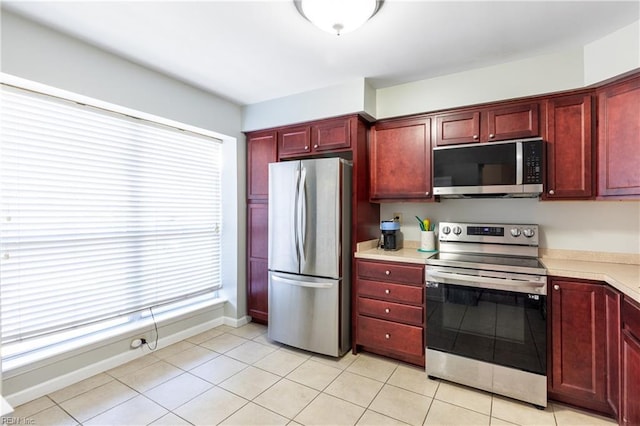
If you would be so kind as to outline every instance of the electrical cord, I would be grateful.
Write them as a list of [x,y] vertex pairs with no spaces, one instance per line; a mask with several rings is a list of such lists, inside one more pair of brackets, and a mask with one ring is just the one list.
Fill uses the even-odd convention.
[[159,336],[157,324],[152,308],[151,306],[149,309],[154,325],[155,335],[155,340],[154,345],[152,348],[149,344],[146,339],[143,338],[142,341],[143,344],[146,344],[147,348],[152,351],[156,350],[158,346],[158,340]]

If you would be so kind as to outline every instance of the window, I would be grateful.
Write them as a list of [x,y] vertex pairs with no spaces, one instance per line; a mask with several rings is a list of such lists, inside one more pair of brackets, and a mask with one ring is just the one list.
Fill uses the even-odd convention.
[[220,287],[221,187],[221,142],[213,138],[46,95],[3,85],[2,92],[0,163],[0,272],[2,280],[0,302],[3,353],[22,354],[14,347],[35,348],[27,342],[39,341],[54,342],[77,336],[77,330],[86,329],[93,333],[134,320],[158,306],[181,305],[211,295]]

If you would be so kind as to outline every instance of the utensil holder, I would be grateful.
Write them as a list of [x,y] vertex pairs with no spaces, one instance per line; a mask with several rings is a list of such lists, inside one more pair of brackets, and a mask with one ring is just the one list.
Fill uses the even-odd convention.
[[420,246],[421,250],[426,251],[435,251],[435,232],[433,231],[421,231],[421,244]]

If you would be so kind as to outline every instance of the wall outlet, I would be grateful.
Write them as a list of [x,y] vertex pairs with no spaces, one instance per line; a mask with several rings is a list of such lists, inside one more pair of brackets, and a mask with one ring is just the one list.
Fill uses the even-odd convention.
[[400,212],[394,212],[393,214],[393,218],[394,220],[399,222],[401,227],[403,224],[403,214]]

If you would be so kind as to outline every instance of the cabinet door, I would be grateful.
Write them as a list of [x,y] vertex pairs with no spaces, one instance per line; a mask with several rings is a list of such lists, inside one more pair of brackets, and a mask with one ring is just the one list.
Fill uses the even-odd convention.
[[340,118],[340,119],[329,120],[316,124],[311,127],[311,140],[313,151],[325,151],[350,148],[351,144],[351,133],[350,128],[351,120],[349,119]]
[[551,398],[571,403],[602,412],[610,412],[606,399],[605,344],[605,320],[604,285],[565,280],[553,279],[551,295],[551,340],[552,344],[551,357],[551,373],[549,394]]
[[278,133],[278,152],[279,158],[283,158],[290,157],[311,152],[310,136],[311,130],[311,126],[299,126],[282,129]]
[[471,111],[465,112],[439,115],[435,117],[435,142],[437,146],[441,146],[458,144],[473,143],[480,142],[480,111]]
[[276,131],[251,134],[247,135],[247,156],[248,160],[247,167],[247,196],[249,200],[260,199],[268,200],[268,164],[277,161],[276,148]]
[[640,340],[635,339],[626,329],[623,333],[622,356],[622,403],[620,421],[621,425],[636,425],[640,424]]
[[427,199],[432,198],[431,178],[431,142],[430,119],[424,119],[403,120],[377,123],[372,130],[369,148],[370,172],[370,195],[371,201],[378,202],[384,200],[417,199]]
[[248,313],[255,320],[266,323],[268,319],[268,216],[268,204],[264,203],[248,204],[248,227],[247,231],[248,239],[247,301]]
[[535,137],[540,135],[539,120],[539,105],[536,103],[513,105],[497,108],[488,109],[486,112],[487,132],[487,142],[520,138]]
[[621,406],[619,422],[624,425],[640,425],[640,307],[625,297],[622,307],[622,320],[623,324],[622,339],[621,372]]
[[544,199],[585,199],[593,196],[593,167],[592,154],[594,147],[594,136],[592,117],[592,94],[585,94],[551,99],[547,104],[547,191],[544,195]]
[[640,77],[626,82],[599,90],[598,100],[599,104],[598,165],[598,196],[640,196]]
[[620,349],[621,337],[621,294],[616,290],[608,286],[605,289],[605,307],[606,329],[606,374],[607,372],[606,387],[607,401],[611,410],[615,418],[618,418],[620,402],[620,359],[621,353]]

